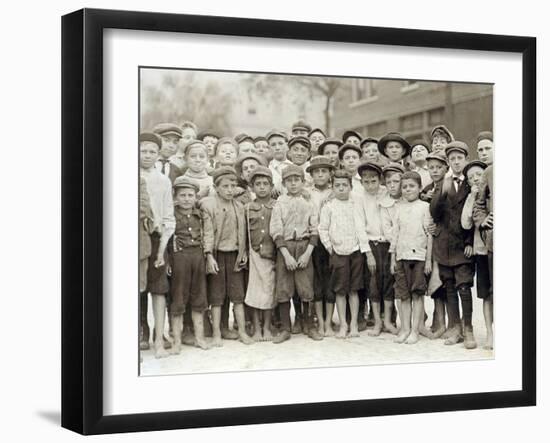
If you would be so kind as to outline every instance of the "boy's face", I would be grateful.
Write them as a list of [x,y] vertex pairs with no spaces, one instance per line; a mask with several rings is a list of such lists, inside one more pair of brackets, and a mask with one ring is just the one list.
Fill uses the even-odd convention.
[[297,195],[301,193],[304,185],[304,180],[300,177],[296,175],[292,175],[294,176],[287,177],[283,182],[283,184],[287,190],[289,195]]
[[192,209],[196,202],[196,194],[194,190],[189,188],[177,188],[175,192],[175,198],[174,198],[176,205],[184,209]]
[[374,195],[379,191],[380,185],[380,178],[375,172],[371,171],[365,171],[362,175],[361,180],[362,184],[367,193]]
[[316,153],[317,152],[319,147],[325,140],[325,138],[322,133],[318,132],[313,132],[309,138],[311,145],[311,150]]
[[475,186],[479,186],[482,184],[484,175],[484,169],[478,166],[473,166],[468,169],[467,175],[467,179],[470,186],[471,187]]
[[432,151],[435,153],[442,153],[444,154],[445,149],[449,141],[446,135],[439,131],[436,131],[432,140]]
[[339,149],[338,145],[334,144],[327,144],[324,149],[323,155],[327,156],[332,164],[336,167],[338,166],[339,160],[338,154],[339,150]]
[[237,182],[236,177],[228,175],[219,179],[215,185],[216,192],[222,199],[227,200],[232,200],[235,190],[237,186]]
[[437,183],[443,179],[448,169],[447,165],[440,161],[435,159],[430,159],[427,163],[429,173],[432,180]]
[[237,152],[235,148],[232,144],[228,143],[224,143],[218,147],[217,158],[219,162],[226,165],[230,165],[234,164],[237,157]]
[[215,146],[218,142],[218,138],[211,136],[207,136],[203,138],[203,143],[206,145],[208,153],[208,158],[213,158],[215,154]]
[[180,146],[177,151],[172,158],[176,160],[180,165],[185,165],[185,156],[184,149]]
[[356,173],[360,162],[360,158],[358,152],[351,149],[347,149],[343,154],[341,164],[347,171],[353,175]]
[[197,138],[197,135],[193,128],[187,127],[182,129],[182,144],[184,145],[188,143],[188,142]]
[[206,150],[201,146],[195,146],[188,149],[187,154],[185,159],[188,167],[194,172],[199,173],[204,171],[207,165],[208,159]]
[[378,148],[376,143],[366,143],[362,148],[363,158],[365,161],[372,162],[377,162],[379,159],[379,153]]
[[478,158],[483,162],[489,165],[493,163],[493,141],[485,139],[478,142],[477,148]]
[[463,169],[466,164],[467,157],[461,152],[455,151],[451,151],[448,157],[449,164],[452,170],[455,175],[460,175]]
[[304,165],[309,157],[309,149],[301,143],[294,143],[288,152],[288,157],[291,162],[299,166]]
[[253,151],[255,147],[253,143],[249,141],[244,141],[239,144],[239,152],[241,155],[246,154],[253,152]]
[[162,142],[162,146],[160,151],[160,155],[164,158],[167,159],[174,155],[178,149],[179,145],[180,138],[176,135],[168,134],[170,135],[165,135],[161,136]]
[[359,146],[360,144],[360,140],[357,136],[351,135],[346,138],[345,143],[354,144],[352,145]]
[[401,161],[402,158],[404,153],[404,149],[401,143],[397,141],[391,141],[386,144],[385,151],[386,156],[393,162],[397,162]]
[[329,183],[331,175],[331,173],[329,169],[325,167],[318,167],[320,168],[315,168],[311,173],[312,178],[315,186],[320,188],[324,187]]
[[412,148],[411,154],[411,158],[413,162],[425,161],[428,154],[428,150],[422,145],[417,145]]
[[256,168],[260,164],[254,159],[247,159],[242,162],[241,169],[241,174],[243,179],[248,182],[251,174]]
[[348,200],[350,195],[351,187],[349,180],[346,178],[335,178],[333,184],[333,191],[337,199],[342,200]]
[[268,160],[270,157],[270,151],[268,142],[263,140],[262,140],[255,142],[255,147],[254,152]]
[[287,143],[283,137],[278,136],[274,136],[269,139],[269,145],[273,153],[274,159],[281,161],[285,160],[287,155],[288,147]]
[[149,169],[153,167],[155,163],[158,159],[159,153],[159,149],[157,144],[152,142],[140,142],[140,166],[144,169]]
[[401,174],[397,172],[388,172],[385,177],[385,184],[387,189],[390,196],[397,199],[400,195],[401,178]]
[[417,200],[419,197],[420,191],[420,187],[417,181],[413,179],[403,179],[401,185],[401,191],[403,196],[407,201],[411,202]]
[[273,185],[271,181],[268,177],[260,176],[256,176],[253,181],[252,185],[252,189],[258,198],[266,198],[271,195]]

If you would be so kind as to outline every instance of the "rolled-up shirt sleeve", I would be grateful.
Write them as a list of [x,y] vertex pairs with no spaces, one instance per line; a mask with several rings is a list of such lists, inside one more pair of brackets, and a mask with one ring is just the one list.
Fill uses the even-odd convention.
[[270,234],[277,248],[280,248],[286,245],[283,234],[284,233],[283,228],[282,211],[281,202],[277,202],[274,206],[270,222]]

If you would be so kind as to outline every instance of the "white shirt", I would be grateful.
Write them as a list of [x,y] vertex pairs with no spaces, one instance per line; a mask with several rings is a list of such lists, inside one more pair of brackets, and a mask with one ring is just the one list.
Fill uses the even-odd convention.
[[172,236],[175,230],[175,221],[171,180],[154,167],[148,170],[140,169],[141,176],[146,180],[147,188],[150,198],[150,202],[153,215],[154,228],[156,232],[160,233],[162,237],[168,237]]
[[395,224],[394,237],[389,250],[390,253],[395,253],[397,260],[414,260],[425,261],[427,252],[428,240],[428,228],[433,221],[429,209],[429,204],[419,199],[412,202],[403,200],[395,206],[395,215],[394,220]]

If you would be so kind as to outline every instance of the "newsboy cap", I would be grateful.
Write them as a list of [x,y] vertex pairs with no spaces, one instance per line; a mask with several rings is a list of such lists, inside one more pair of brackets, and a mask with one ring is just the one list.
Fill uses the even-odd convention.
[[236,161],[235,165],[239,168],[241,168],[244,161],[248,159],[252,159],[257,161],[259,165],[261,165],[265,166],[265,162],[264,158],[252,152],[250,152],[239,156]]
[[170,135],[174,135],[180,138],[182,137],[182,131],[180,127],[175,124],[171,123],[159,123],[153,128],[153,132],[161,136]]
[[487,140],[493,141],[493,133],[490,131],[483,131],[479,133],[477,137],[477,143],[479,143],[481,141],[486,139]]
[[349,138],[350,136],[354,136],[358,138],[361,142],[362,138],[362,135],[358,132],[354,130],[348,130],[344,132],[342,136],[342,140],[345,144],[348,137]]
[[260,165],[253,170],[249,178],[249,181],[252,182],[254,178],[254,177],[261,176],[267,177],[271,179],[272,181],[273,177],[272,172],[268,167]]
[[411,148],[411,152],[414,147],[419,145],[425,147],[428,152],[431,152],[431,146],[429,143],[422,139],[418,139],[416,140],[415,140],[410,144]]
[[300,143],[309,149],[311,148],[311,143],[307,137],[301,136],[296,136],[292,138],[288,141],[288,145],[289,149],[295,144]]
[[235,141],[240,144],[241,143],[245,141],[248,141],[253,142],[253,137],[245,133],[240,133],[235,136]]
[[394,172],[401,173],[401,174],[405,173],[405,169],[404,166],[399,163],[394,162],[390,162],[382,168],[382,173],[384,174],[387,172]]
[[161,139],[157,134],[150,132],[144,132],[139,135],[139,143],[146,142],[151,142],[157,144],[158,148],[160,149],[162,144],[162,140]]
[[338,154],[340,160],[342,160],[345,152],[348,150],[352,150],[358,153],[359,157],[363,156],[362,155],[362,152],[360,147],[356,145],[348,143],[344,143],[340,148]]
[[232,167],[228,166],[221,166],[221,167],[214,169],[209,174],[213,177],[213,181],[215,185],[222,177],[228,176],[232,176],[236,179],[238,178],[236,170]]
[[334,169],[334,165],[331,163],[329,158],[323,155],[318,155],[311,158],[309,166],[308,166],[305,171],[309,173],[315,169],[322,168]]
[[300,130],[310,132],[312,128],[311,127],[308,123],[303,120],[299,120],[293,124],[292,127],[292,132],[294,132],[296,130]]
[[281,137],[286,141],[288,141],[288,135],[283,131],[273,129],[269,132],[267,133],[266,138],[269,141],[271,138],[276,136]]
[[305,178],[305,174],[303,169],[296,165],[292,164],[287,166],[282,170],[282,179],[283,181],[289,177],[294,176],[298,176],[302,178],[303,179]]
[[188,178],[183,176],[179,176],[174,180],[173,187],[174,189],[183,188],[187,188],[192,189],[196,192],[199,192],[199,187],[197,183]]
[[431,139],[433,139],[437,131],[439,131],[445,134],[449,140],[449,142],[450,142],[454,141],[454,137],[453,135],[448,128],[444,125],[437,125],[432,129],[431,134]]
[[367,170],[372,170],[376,172],[380,177],[382,174],[382,168],[377,163],[369,162],[364,162],[359,165],[358,170],[358,174],[361,176],[364,171]]
[[385,150],[388,143],[392,141],[398,142],[404,147],[402,158],[404,158],[410,154],[411,147],[407,141],[400,133],[396,132],[390,132],[382,137],[379,141],[378,144],[379,151],[385,156]]
[[378,144],[379,140],[373,137],[367,137],[362,140],[361,139],[360,147],[363,148],[364,146],[365,145],[371,143]]
[[314,128],[308,133],[308,137],[309,137],[314,133],[318,132],[322,134],[325,138],[326,136],[326,135],[322,129],[318,128]]
[[435,152],[428,154],[426,158],[426,161],[431,160],[437,160],[443,163],[448,166],[448,161],[446,157],[442,154],[438,152]]
[[319,155],[324,155],[324,150],[327,145],[332,144],[337,145],[339,149],[343,144],[343,142],[338,138],[330,137],[332,138],[327,138],[324,142],[319,145],[318,152]]
[[445,153],[448,158],[451,152],[455,151],[463,153],[467,158],[469,154],[469,149],[466,143],[456,140],[447,144],[445,148]]
[[196,138],[203,141],[204,139],[205,138],[209,136],[212,137],[219,139],[220,137],[217,133],[210,129],[200,132],[199,134]]
[[464,167],[462,173],[467,179],[467,174],[468,172],[471,168],[476,166],[481,168],[484,170],[489,166],[485,163],[479,160],[474,160],[470,162]]

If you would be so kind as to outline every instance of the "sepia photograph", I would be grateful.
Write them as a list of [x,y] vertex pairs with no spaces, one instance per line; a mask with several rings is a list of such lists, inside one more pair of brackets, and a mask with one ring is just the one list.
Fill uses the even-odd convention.
[[276,73],[217,71],[141,66],[138,70],[139,83],[139,218],[139,338],[139,376],[144,376],[421,363],[444,364],[448,362],[495,359],[496,327],[493,317],[493,84],[406,79],[362,78]]

